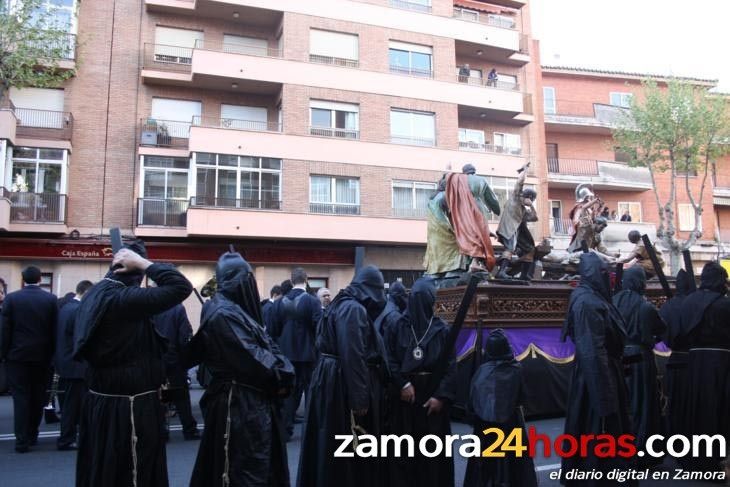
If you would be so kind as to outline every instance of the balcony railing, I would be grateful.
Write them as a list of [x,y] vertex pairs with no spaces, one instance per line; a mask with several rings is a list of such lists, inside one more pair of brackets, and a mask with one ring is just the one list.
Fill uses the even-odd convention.
[[517,155],[521,155],[522,153],[521,147],[515,147],[495,146],[491,144],[468,141],[459,141],[459,150],[482,152],[488,152],[502,154]]
[[344,215],[360,215],[360,206],[356,204],[323,203],[310,203],[310,213]]
[[570,219],[566,219],[550,218],[550,227],[551,235],[556,235],[565,236],[570,235],[571,228],[573,227],[573,223]]
[[66,219],[66,211],[67,197],[65,194],[49,193],[11,192],[4,188],[0,188],[0,194],[5,198],[9,199],[11,203],[10,214],[10,221],[18,223],[65,223]]
[[581,176],[599,176],[598,162],[596,160],[552,158],[548,158],[548,173]]
[[427,5],[425,2],[419,2],[400,0],[390,0],[390,6],[402,9],[411,10],[420,12],[431,13],[432,9],[429,1]]
[[43,41],[39,40],[32,40],[28,41],[31,47],[47,52],[50,59],[73,60],[75,59],[76,51],[76,35],[72,33],[65,33],[52,40],[44,39]]
[[394,217],[405,218],[425,218],[428,214],[428,208],[415,208],[393,207],[392,210],[392,214]]
[[186,122],[165,120],[161,120],[150,118],[140,120],[140,145],[147,146],[187,148],[189,136],[191,122]]
[[315,63],[355,68],[359,68],[359,60],[353,60],[349,59],[313,54],[309,54],[309,61]]
[[21,108],[15,108],[14,111],[17,121],[17,135],[25,137],[46,139],[63,140],[71,140],[73,129],[73,117],[70,112],[66,112]]
[[407,136],[397,135],[391,135],[391,143],[397,144],[421,146],[432,147],[436,145],[435,139],[431,138],[423,138]]
[[516,22],[514,19],[492,14],[477,11],[468,9],[458,8],[454,8],[452,17],[467,21],[482,23],[493,26],[509,29],[516,29]]
[[282,124],[278,122],[270,122],[246,120],[241,119],[193,116],[192,125],[197,126],[213,128],[221,128],[235,130],[271,132],[282,132]]
[[220,40],[216,41],[197,39],[193,48],[198,49],[229,53],[265,57],[282,57],[283,53],[281,49],[258,45],[232,41],[228,40]]
[[401,66],[391,65],[390,64],[389,69],[391,73],[412,76],[416,77],[420,77],[433,78],[433,71],[417,68]]
[[170,71],[187,73],[191,72],[193,48],[158,44],[149,43],[145,43],[144,47],[142,65],[146,69],[154,69],[164,71]]
[[325,127],[310,127],[310,135],[325,137],[342,138],[344,139],[357,140],[359,139],[359,130]]
[[138,213],[137,226],[144,226],[186,227],[187,222],[187,211],[189,203],[187,199],[183,200],[175,199],[153,198],[138,198]]
[[207,196],[193,196],[190,200],[190,207],[208,207],[234,209],[252,209],[281,210],[281,201],[277,199],[242,199]]
[[457,73],[456,78],[457,82],[477,86],[482,86],[514,91],[519,91],[519,83],[506,81],[494,80],[490,80],[479,77],[459,75]]

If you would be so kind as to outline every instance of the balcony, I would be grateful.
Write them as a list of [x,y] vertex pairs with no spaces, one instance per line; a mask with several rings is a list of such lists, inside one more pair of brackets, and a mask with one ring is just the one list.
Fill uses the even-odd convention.
[[327,203],[309,203],[309,212],[319,214],[342,215],[360,215],[360,204]]
[[339,128],[325,127],[310,127],[310,135],[321,137],[340,138],[340,139],[359,140],[359,130]]
[[453,17],[462,20],[470,21],[507,29],[516,29],[517,27],[515,20],[502,16],[474,10],[455,7],[453,10]]
[[250,131],[273,132],[282,132],[283,124],[276,122],[267,122],[228,118],[206,117],[194,116],[192,120],[192,125],[195,126],[235,130]]
[[297,135],[268,131],[244,130],[232,130],[215,126],[207,127],[194,125],[190,128],[189,151],[219,153],[235,155],[252,155],[282,159],[305,160],[340,163],[344,161],[350,164],[385,167],[396,167],[423,170],[445,171],[450,167],[459,168],[468,163],[474,164],[480,173],[513,177],[515,171],[525,164],[526,156],[501,152],[498,148],[493,151],[475,151],[451,150],[433,147],[433,139],[416,139],[408,137],[396,137],[395,143],[376,142],[362,139],[363,134],[357,139],[328,135],[341,130],[325,128],[327,137],[313,137],[307,134]]
[[0,186],[0,200],[5,203],[0,205],[0,228],[9,231],[43,233],[66,233],[66,218],[67,198],[66,194],[51,193],[11,192]]
[[23,108],[15,108],[10,102],[10,109],[14,113],[16,121],[15,135],[19,138],[42,139],[47,140],[70,141],[72,137],[73,129],[73,115],[69,112],[65,112],[44,110]]
[[398,218],[420,219],[424,219],[427,217],[429,209],[425,208],[399,207],[393,207],[392,210],[392,216]]
[[137,201],[137,226],[144,226],[179,227],[185,227],[187,222],[187,218],[186,214],[189,204],[188,200],[169,199],[159,198],[139,198]]
[[140,126],[139,145],[151,147],[184,149],[188,147],[188,141],[190,132],[191,122],[186,122],[165,120],[161,120],[150,118],[140,119]]
[[389,96],[420,99],[448,103],[477,108],[482,111],[509,118],[524,113],[526,108],[523,94],[513,85],[506,87],[481,84],[459,83],[458,77],[449,82],[430,79],[430,73],[407,72],[412,76],[396,76],[392,73],[340,68],[334,65],[286,60],[272,54],[268,56],[237,52],[206,42],[193,49],[179,48],[178,52],[161,50],[153,44],[146,44],[142,73],[145,82],[188,87],[229,90],[233,82],[238,86],[237,91],[264,94],[275,94],[280,92],[282,83],[321,88],[371,93]]
[[190,207],[224,208],[231,209],[243,209],[250,210],[254,209],[269,210],[281,210],[281,201],[277,199],[266,198],[262,199],[242,199],[207,196],[195,196],[190,199]]
[[557,100],[555,113],[545,112],[545,120],[546,130],[552,132],[561,132],[594,134],[609,135],[629,113],[628,108],[596,103],[592,104],[592,115],[588,114],[585,105],[577,102],[568,102]]
[[497,154],[507,154],[517,156],[522,155],[522,149],[519,147],[515,147],[495,146],[491,144],[482,143],[471,141],[459,141],[459,150],[477,152],[487,152]]
[[557,236],[564,237],[569,235],[573,225],[571,220],[562,218],[550,218],[549,222],[550,228],[550,232],[551,236]]
[[389,5],[396,8],[413,11],[425,13],[432,13],[432,8],[429,1],[428,5],[426,2],[419,2],[403,0],[389,0]]
[[614,190],[636,190],[643,191],[652,189],[651,177],[647,168],[631,167],[625,164],[615,162],[586,159],[561,159],[548,159],[548,181],[550,186],[572,188],[581,183],[592,183],[595,189]]

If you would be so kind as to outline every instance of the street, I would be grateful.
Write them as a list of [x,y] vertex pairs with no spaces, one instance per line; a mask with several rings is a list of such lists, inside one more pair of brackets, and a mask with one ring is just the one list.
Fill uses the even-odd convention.
[[[0,399],[0,472],[3,487],[16,487],[39,486],[70,487],[74,485],[76,452],[72,451],[57,451],[55,442],[58,435],[58,424],[47,425],[43,422],[38,445],[32,448],[31,452],[26,454],[18,454],[14,452],[12,401],[10,395],[2,395]],[[183,487],[188,485],[199,443],[198,441],[184,441],[177,418],[173,418],[171,424],[171,437],[167,449],[168,470],[171,487]],[[559,469],[559,458],[534,458],[541,486],[559,486],[559,481],[549,479],[550,472]],[[539,433],[546,434],[553,438],[562,433],[563,419],[558,418],[529,422],[528,426],[535,426]],[[288,443],[288,454],[290,473],[293,482],[295,481],[300,447],[300,425],[296,425],[294,440]],[[456,486],[461,487],[467,461],[456,454],[455,458]],[[193,389],[191,393],[193,404],[193,411],[197,421],[202,422],[198,401],[203,391],[199,389]],[[641,486],[648,485],[699,486],[708,484],[681,481],[657,482],[642,482]],[[453,421],[452,426],[453,434],[465,435],[471,433],[471,426]]]

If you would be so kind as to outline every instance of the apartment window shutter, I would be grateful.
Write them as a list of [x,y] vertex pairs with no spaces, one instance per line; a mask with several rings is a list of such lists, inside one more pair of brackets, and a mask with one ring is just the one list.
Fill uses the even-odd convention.
[[397,41],[389,41],[389,48],[392,49],[404,51],[413,52],[424,54],[432,55],[433,51],[432,47],[423,45],[406,43]]
[[357,35],[353,34],[341,33],[314,29],[310,29],[310,54],[316,55],[357,61],[359,58],[359,40]]
[[10,99],[17,108],[24,108],[40,110],[56,111],[60,112],[64,110],[64,89],[27,88],[19,89],[11,86],[10,91]]
[[157,26],[155,30],[155,54],[158,56],[169,56],[178,60],[171,59],[170,62],[189,63],[192,56],[192,48],[196,47],[196,41],[200,40],[204,40],[204,33],[200,31],[163,27]]
[[268,55],[268,42],[266,39],[262,39],[236,35],[224,34],[223,47],[224,52],[264,56]]
[[168,133],[171,137],[189,138],[189,129],[194,117],[200,117],[201,113],[201,103],[197,101],[179,100],[159,98],[153,98],[152,102],[151,117],[158,121],[158,128],[164,125]]
[[221,107],[221,119],[227,119],[247,121],[267,123],[268,118],[268,110],[264,107],[260,107],[242,106],[222,104]]

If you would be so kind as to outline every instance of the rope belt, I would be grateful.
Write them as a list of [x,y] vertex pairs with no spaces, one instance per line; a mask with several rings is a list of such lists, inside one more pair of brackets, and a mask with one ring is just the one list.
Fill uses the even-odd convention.
[[133,487],[137,487],[137,456],[136,447],[138,439],[136,433],[136,428],[134,416],[134,402],[136,398],[153,394],[158,394],[159,390],[152,390],[133,395],[120,395],[100,393],[89,389],[89,393],[102,397],[119,398],[124,398],[130,400],[130,412],[131,434],[131,450],[133,467],[132,476],[132,483]]
[[226,426],[224,438],[224,468],[222,476],[222,483],[223,487],[228,487],[230,483],[229,471],[230,467],[230,459],[229,450],[231,435],[231,409],[233,390],[234,386],[241,387],[255,391],[262,394],[265,392],[262,390],[244,383],[240,383],[234,380],[224,382],[232,384],[228,392]]

